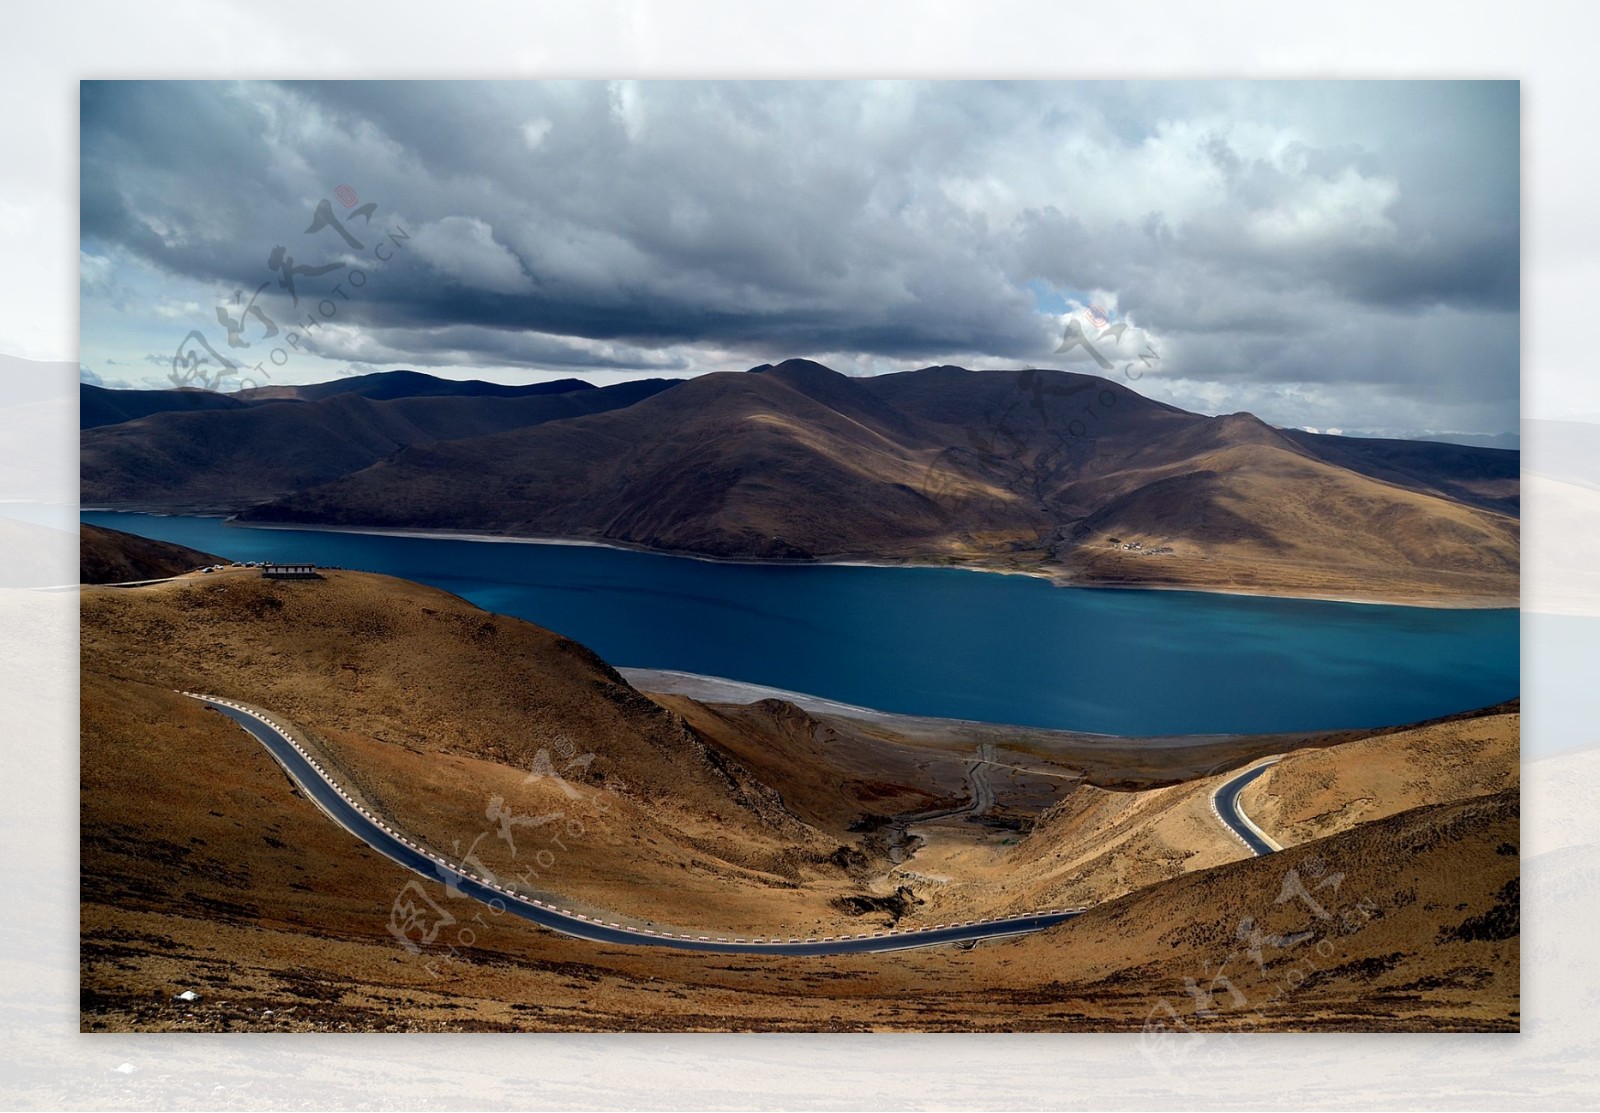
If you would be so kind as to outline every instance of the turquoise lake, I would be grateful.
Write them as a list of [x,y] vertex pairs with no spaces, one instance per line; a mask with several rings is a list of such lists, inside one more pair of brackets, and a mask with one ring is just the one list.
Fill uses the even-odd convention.
[[1034,578],[942,569],[727,564],[599,547],[489,542],[233,527],[218,519],[84,511],[82,520],[243,560],[305,560],[392,575],[440,587],[489,610],[524,618],[588,645],[614,666],[669,669],[737,679],[893,712],[1119,734],[1156,734],[1316,730],[1403,723],[1498,703],[1519,694],[1519,611],[1450,610],[1172,592],[1058,587]]

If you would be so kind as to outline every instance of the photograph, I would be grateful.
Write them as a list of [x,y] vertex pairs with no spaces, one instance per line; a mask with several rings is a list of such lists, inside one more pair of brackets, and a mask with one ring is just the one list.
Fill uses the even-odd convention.
[[78,503],[71,522],[4,520],[20,553],[77,536],[77,1020],[79,1033],[1123,1033],[1153,1076],[1193,1069],[1266,1033],[1522,1033],[1522,85],[1517,79],[720,79],[182,80],[84,76],[78,88]]

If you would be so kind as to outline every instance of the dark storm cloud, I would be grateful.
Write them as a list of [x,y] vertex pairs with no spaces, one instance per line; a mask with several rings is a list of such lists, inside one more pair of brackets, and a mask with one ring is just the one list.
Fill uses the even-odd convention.
[[[86,254],[229,290],[274,280],[266,256],[281,244],[302,264],[365,265],[331,230],[305,235],[314,205],[344,182],[378,206],[371,223],[350,225],[362,242],[398,227],[411,237],[324,333],[330,354],[414,363],[683,369],[712,353],[847,354],[907,361],[1049,362],[1060,322],[1029,290],[1044,282],[1070,300],[1098,292],[1166,345],[1164,374],[1250,383],[1382,383],[1422,403],[1431,391],[1472,391],[1514,405],[1518,273],[1517,90],[1509,84],[1323,84],[369,83],[84,84],[82,235]],[[1477,345],[1451,339],[1460,328],[1477,330]]]

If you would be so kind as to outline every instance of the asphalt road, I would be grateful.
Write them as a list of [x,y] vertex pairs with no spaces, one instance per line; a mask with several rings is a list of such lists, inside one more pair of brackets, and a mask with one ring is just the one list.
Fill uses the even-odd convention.
[[707,952],[817,955],[895,951],[1029,934],[1074,918],[1086,909],[1052,910],[1015,917],[949,924],[914,930],[885,930],[871,933],[814,938],[788,937],[729,937],[625,925],[567,910],[513,891],[507,883],[466,870],[417,843],[363,808],[328,777],[327,771],[270,718],[220,698],[184,692],[229,718],[261,742],[300,788],[324,813],[378,852],[430,880],[442,883],[465,895],[555,931],[592,942]]
[[964,769],[971,798],[968,802],[954,807],[937,809],[895,817],[885,828],[890,858],[897,868],[904,863],[910,826],[961,815],[978,816],[985,815],[995,802],[992,788],[988,782],[988,772],[994,757],[994,746],[991,741],[979,744],[977,757],[966,762]]
[[1239,804],[1239,796],[1243,789],[1271,768],[1280,759],[1274,758],[1248,769],[1226,782],[1215,791],[1212,798],[1213,809],[1223,824],[1257,856],[1269,854],[1281,849],[1249,821]]

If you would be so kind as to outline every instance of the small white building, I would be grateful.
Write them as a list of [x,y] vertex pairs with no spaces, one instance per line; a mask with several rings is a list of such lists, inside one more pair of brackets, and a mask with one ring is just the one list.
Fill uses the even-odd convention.
[[263,563],[262,568],[263,578],[284,579],[299,578],[297,579],[319,578],[316,565],[309,563]]

